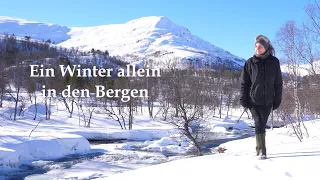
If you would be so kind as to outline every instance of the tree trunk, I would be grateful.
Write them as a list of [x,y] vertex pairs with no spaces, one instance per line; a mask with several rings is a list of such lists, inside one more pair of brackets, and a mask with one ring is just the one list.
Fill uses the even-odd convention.
[[132,126],[133,123],[133,114],[132,103],[130,100],[129,109],[129,130],[133,130],[132,129],[133,124]]
[[196,140],[192,135],[189,130],[189,126],[186,122],[186,124],[184,124],[184,127],[185,135],[192,141],[195,146],[197,151],[197,155],[200,156],[204,155],[203,154],[201,148],[199,144]]
[[152,118],[153,118],[153,101],[151,101],[148,97],[148,103],[149,117]]
[[80,117],[81,116],[80,113],[80,109],[78,104],[77,103],[78,114],[79,126],[81,126],[81,122]]
[[179,105],[175,104],[175,115],[173,116],[178,117],[179,113],[178,106]]
[[222,104],[223,96],[221,92],[220,97],[219,110],[219,117],[222,118]]
[[271,112],[271,130],[273,130],[274,125],[273,112],[272,110]]
[[0,108],[4,107],[3,106],[3,101],[4,93],[4,89],[1,89],[0,102]]
[[51,100],[52,100],[50,96],[49,100],[48,113],[48,118],[50,121],[51,115]]
[[230,105],[231,104],[228,104],[227,109],[227,117],[229,117]]
[[46,116],[46,120],[48,120],[48,110],[47,97],[45,97],[45,104]]
[[89,109],[89,117],[87,127],[90,128],[92,115],[93,113],[93,109],[91,112]]
[[14,118],[13,120],[15,121],[16,120],[17,112],[19,97],[20,87],[18,87],[16,97],[15,101],[16,99],[15,104]]
[[73,111],[74,107],[74,99],[72,99],[71,106],[70,118],[72,118]]

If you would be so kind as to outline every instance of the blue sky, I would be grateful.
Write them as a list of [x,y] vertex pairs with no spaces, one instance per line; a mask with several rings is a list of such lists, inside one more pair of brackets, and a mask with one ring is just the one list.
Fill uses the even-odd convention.
[[166,16],[177,24],[186,27],[195,35],[238,56],[242,57],[246,59],[253,55],[254,51],[254,37],[259,34],[263,34],[274,40],[276,33],[280,27],[284,25],[287,20],[294,20],[299,24],[306,19],[306,14],[303,8],[310,0],[192,0],[153,0],[86,0],[55,0],[51,1],[35,0],[30,1],[20,0],[11,0],[9,1],[1,1],[0,10],[0,16],[9,16],[42,22],[59,24],[72,27],[101,25],[115,23],[124,23],[133,19],[145,16]]

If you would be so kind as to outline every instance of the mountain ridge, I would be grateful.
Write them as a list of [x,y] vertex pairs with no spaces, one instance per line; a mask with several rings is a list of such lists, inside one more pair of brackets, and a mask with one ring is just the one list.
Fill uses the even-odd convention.
[[85,51],[90,51],[92,48],[104,51],[106,50],[112,55],[124,56],[129,55],[136,55],[142,57],[160,58],[164,54],[171,54],[184,60],[197,60],[201,65],[209,64],[209,66],[224,65],[239,69],[244,64],[245,59],[241,58],[194,35],[186,28],[178,25],[165,16],[150,16],[134,19],[122,24],[112,24],[88,27],[70,27],[53,24],[24,20],[24,19],[0,16],[0,33],[14,34],[20,36],[29,36],[33,39],[45,40],[49,39],[54,42],[59,46],[68,48],[77,47]]

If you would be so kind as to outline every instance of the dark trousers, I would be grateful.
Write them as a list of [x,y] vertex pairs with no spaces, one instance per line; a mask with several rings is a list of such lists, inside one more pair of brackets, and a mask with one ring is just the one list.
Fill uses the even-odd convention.
[[256,134],[265,133],[266,126],[268,119],[269,116],[272,108],[272,106],[253,106],[250,110],[255,123],[255,132]]

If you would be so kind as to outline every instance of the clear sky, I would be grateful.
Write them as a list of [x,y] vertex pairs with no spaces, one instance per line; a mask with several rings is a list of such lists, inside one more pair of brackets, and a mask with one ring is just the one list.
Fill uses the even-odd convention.
[[54,0],[50,1],[40,0],[0,0],[0,16],[7,16],[16,17],[41,22],[54,23],[71,27],[79,27],[101,25],[115,23],[124,23],[133,19],[148,16],[166,16],[177,24],[186,27],[195,35],[238,56],[242,57],[246,59],[254,54],[254,37],[259,34],[263,34],[274,40],[276,33],[280,27],[284,25],[287,20],[295,20],[299,25],[306,17],[304,7],[311,0]]

